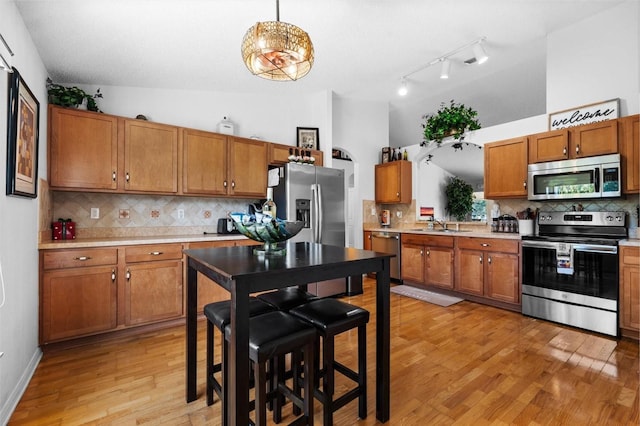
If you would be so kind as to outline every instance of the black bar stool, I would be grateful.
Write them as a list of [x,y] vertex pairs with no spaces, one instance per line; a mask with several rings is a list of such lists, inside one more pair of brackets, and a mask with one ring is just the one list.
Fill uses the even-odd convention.
[[[369,312],[359,307],[334,299],[328,298],[315,300],[290,310],[291,314],[311,323],[318,331],[318,340],[321,336],[323,340],[322,346],[323,356],[322,355],[323,368],[319,370],[319,362],[316,356],[316,373],[315,396],[323,404],[323,417],[325,426],[333,426],[333,413],[354,399],[359,398],[358,418],[365,419],[367,414],[366,401],[366,325],[369,320]],[[335,350],[334,346],[335,336],[356,327],[358,328],[358,373],[335,360]],[[334,369],[355,382],[357,386],[338,398],[334,399],[335,384]],[[323,387],[320,391],[319,384],[319,378],[323,378]],[[320,346],[318,342],[315,349],[319,350]]]
[[316,296],[295,286],[260,294],[255,297],[271,305],[278,310],[287,311],[295,307],[316,299]]
[[[293,421],[289,425],[313,425],[314,384],[316,329],[308,323],[294,316],[282,311],[274,311],[249,318],[249,359],[253,362],[255,390],[255,425],[267,425],[266,412],[268,402],[275,401],[274,415],[274,422],[279,423],[281,419],[281,395],[292,401],[297,410],[293,414],[298,414],[302,409],[302,416]],[[304,378],[304,396],[287,386],[284,371],[284,354],[303,352],[303,371],[299,371],[299,362],[293,363],[294,377],[300,377],[301,372]],[[274,391],[267,392],[267,378],[266,367],[268,362],[275,359],[276,366],[271,380],[274,384]],[[227,340],[231,338],[231,325],[226,325],[225,334]]]
[[[207,387],[206,385],[207,405],[212,405],[214,401],[214,390],[222,402],[222,412],[223,424],[226,424],[226,391],[225,389],[228,369],[225,366],[225,362],[228,352],[224,334],[225,327],[230,324],[230,316],[231,306],[230,301],[221,301],[205,305],[204,309],[204,313],[207,319],[206,367]],[[251,317],[269,312],[274,311],[274,307],[252,296],[249,302],[249,314]],[[214,364],[214,325],[222,333],[221,346],[222,353],[220,363]],[[218,381],[214,375],[221,371],[221,381]]]

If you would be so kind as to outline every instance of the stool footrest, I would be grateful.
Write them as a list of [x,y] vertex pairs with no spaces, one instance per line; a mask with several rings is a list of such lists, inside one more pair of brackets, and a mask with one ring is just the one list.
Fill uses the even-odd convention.
[[334,361],[334,369],[350,379],[356,382],[356,384],[359,380],[359,376],[355,371],[336,361]]

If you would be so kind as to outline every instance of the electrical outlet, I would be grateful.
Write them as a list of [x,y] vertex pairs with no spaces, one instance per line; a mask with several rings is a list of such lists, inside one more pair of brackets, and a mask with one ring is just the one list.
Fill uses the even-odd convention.
[[371,208],[371,216],[376,216],[376,210],[375,208]]
[[91,212],[90,215],[91,219],[99,219],[100,217],[100,215],[99,208],[91,208]]
[[184,217],[184,209],[178,209],[177,212],[178,219],[183,219]]
[[398,211],[397,210],[396,215],[398,218],[402,218],[402,211]]

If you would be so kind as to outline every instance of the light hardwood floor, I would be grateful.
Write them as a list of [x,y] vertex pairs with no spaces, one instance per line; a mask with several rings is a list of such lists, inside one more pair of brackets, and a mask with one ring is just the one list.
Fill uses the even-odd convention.
[[[391,425],[507,425],[639,425],[639,352],[637,342],[610,338],[526,317],[519,314],[466,301],[446,308],[391,294]],[[184,330],[179,327],[62,351],[46,352],[9,424],[58,425],[96,424],[101,425],[220,425],[219,401],[207,408],[204,395],[205,322],[200,325],[198,377],[199,400],[189,404],[185,403]],[[373,314],[368,330],[368,417],[358,422],[356,402],[350,403],[334,415],[336,425],[376,425],[374,380],[375,374],[375,318]],[[355,367],[356,333],[352,332],[339,337],[336,343],[337,358]],[[365,279],[365,294],[343,299],[375,312],[374,280]],[[316,424],[322,424],[320,406],[316,404]],[[339,381],[338,390],[344,389],[344,381]]]

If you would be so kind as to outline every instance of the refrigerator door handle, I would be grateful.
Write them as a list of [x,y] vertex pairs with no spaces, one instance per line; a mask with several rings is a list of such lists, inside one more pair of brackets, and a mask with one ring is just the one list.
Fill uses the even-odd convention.
[[311,218],[310,223],[311,221],[312,235],[312,242],[318,242],[318,225],[319,227],[318,218],[318,202],[317,197],[318,193],[317,184],[312,184],[311,187],[312,196],[311,205]]
[[322,186],[319,184],[317,184],[317,189],[316,193],[317,201],[316,206],[317,204],[317,218],[318,216],[317,238],[316,242],[320,243],[322,242],[323,224],[324,224],[323,217],[323,205],[322,201],[323,199],[322,190]]

